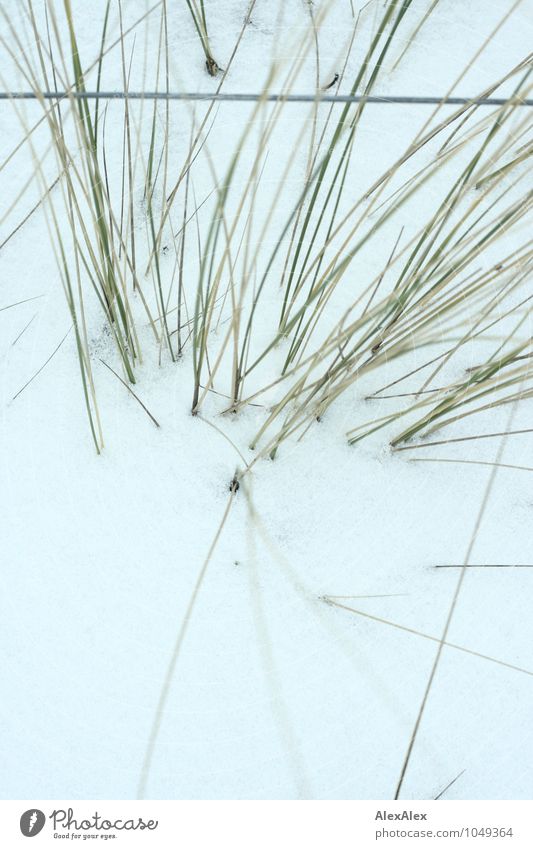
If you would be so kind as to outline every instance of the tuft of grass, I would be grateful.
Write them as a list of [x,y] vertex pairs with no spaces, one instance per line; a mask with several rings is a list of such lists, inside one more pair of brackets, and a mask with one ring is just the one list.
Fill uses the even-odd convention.
[[[141,356],[141,325],[150,328],[162,363],[184,358],[191,362],[191,413],[200,414],[208,394],[228,400],[224,412],[262,405],[265,412],[250,443],[260,457],[274,457],[287,439],[301,439],[340,397],[372,382],[366,406],[387,403],[386,413],[361,421],[357,412],[347,438],[352,445],[386,428],[394,449],[461,420],[531,396],[531,338],[527,333],[532,249],[523,227],[531,210],[532,194],[524,188],[531,167],[530,114],[519,106],[530,90],[532,64],[530,55],[478,94],[482,98],[513,84],[507,103],[487,111],[474,102],[455,108],[436,106],[394,161],[365,183],[361,155],[370,108],[364,99],[356,105],[322,103],[320,38],[334,3],[310,10],[307,29],[285,63],[271,66],[259,100],[250,109],[229,155],[221,158],[213,142],[224,119],[224,109],[212,103],[202,111],[187,105],[184,142],[169,102],[138,103],[92,104],[82,97],[91,85],[104,90],[110,55],[119,59],[123,89],[128,93],[137,48],[118,1],[118,38],[111,39],[111,3],[105,5],[97,60],[83,64],[72,3],[46,4],[44,17],[26,0],[22,4],[35,49],[26,51],[17,28],[3,11],[9,37],[1,39],[21,76],[40,102],[59,176],[52,184],[45,177],[44,160],[19,105],[14,101],[32,155],[75,334],[89,422],[97,450],[103,447],[93,372],[89,325],[95,301],[113,342],[124,382],[134,385]],[[437,1],[422,10],[410,0],[386,0],[369,35],[367,8],[358,14],[339,54],[337,90],[368,96],[386,82],[387,69],[409,59],[408,44],[436,9]],[[173,87],[168,31],[175,12],[165,0],[135,25],[146,24],[145,54],[151,77],[145,84],[167,94]],[[270,104],[269,93],[291,94],[308,61],[313,62],[316,99],[304,114],[283,99]],[[214,68],[203,1],[186,0],[211,72]],[[122,139],[118,181],[110,137],[118,129]],[[247,30],[244,24],[217,90],[222,87]],[[355,44],[362,45],[368,39],[352,78],[347,78]],[[43,90],[67,90],[64,101],[45,102]],[[479,348],[479,363],[465,374],[465,355]],[[421,365],[401,367],[415,352],[426,360]],[[147,23],[159,14],[156,41]],[[495,37],[508,15],[504,15],[490,37]],[[288,126],[292,134],[289,145],[283,143]],[[446,192],[436,190],[446,174]],[[391,367],[397,376],[384,385]]]
[[209,38],[206,13],[204,0],[185,0],[192,18],[197,33],[200,40],[205,57],[205,66],[208,74],[215,78],[221,69],[213,56]]

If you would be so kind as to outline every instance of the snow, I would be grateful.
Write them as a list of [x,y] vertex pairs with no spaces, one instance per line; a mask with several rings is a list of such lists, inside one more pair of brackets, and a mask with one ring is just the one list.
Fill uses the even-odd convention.
[[[263,409],[250,407],[235,416],[222,415],[224,399],[210,397],[200,418],[190,416],[192,371],[190,351],[177,364],[161,359],[145,326],[140,333],[144,357],[135,390],[162,426],[159,430],[97,357],[119,366],[94,304],[88,314],[106,449],[97,457],[88,431],[73,333],[55,260],[41,209],[33,215],[0,252],[1,442],[3,589],[0,601],[2,667],[0,794],[5,798],[134,799],[168,664],[198,575],[226,509],[232,475],[255,455],[247,447],[263,420]],[[464,562],[491,474],[490,466],[410,462],[423,456],[495,461],[498,438],[392,454],[385,430],[350,448],[345,431],[388,410],[390,402],[364,401],[373,377],[344,394],[302,440],[284,443],[275,461],[259,460],[236,496],[205,575],[173,675],[144,794],[153,799],[392,799],[461,570],[434,566]],[[442,655],[403,786],[402,798],[432,799],[459,774],[446,799],[529,798],[533,763],[531,569],[467,569],[450,629]],[[443,0],[398,65],[385,71],[377,93],[443,95],[511,6],[511,2],[471,3]],[[257,3],[223,90],[258,92],[274,57],[282,69],[310,24],[304,1]],[[469,562],[528,564],[532,501],[529,472],[502,468],[497,472]],[[354,177],[352,200],[396,159],[428,116],[428,107],[376,107],[365,114],[360,141],[361,173]],[[532,14],[522,2],[476,59],[453,93],[474,95],[523,58],[531,42]],[[213,90],[185,4],[171,20],[172,80],[178,90]],[[351,3],[334,0],[320,36],[321,78],[330,80],[347,45],[352,18]],[[206,4],[216,59],[224,68],[244,21],[245,0],[220,0]],[[282,163],[309,109],[294,105],[273,137],[265,178],[268,198],[282,189],[287,212],[294,188],[279,185]],[[222,104],[209,147],[219,178],[251,112],[251,105]],[[73,1],[83,57],[97,55],[104,4]],[[1,195],[7,209],[35,168],[29,150],[23,147],[0,174]],[[505,430],[510,410],[501,408],[454,425],[453,436]],[[22,137],[21,125],[9,101],[0,102],[2,162]],[[0,226],[0,244],[37,201],[41,188],[34,180]],[[122,154],[122,106],[110,106],[109,162],[116,179]],[[190,107],[173,103],[171,132],[182,163],[190,132]],[[532,433],[507,438],[502,463],[531,465]],[[347,68],[351,80],[382,3],[374,3]],[[130,89],[145,85],[143,30],[140,26]],[[363,255],[371,278],[390,253],[397,229],[386,230],[381,256]],[[313,92],[315,74],[311,48],[293,89]],[[25,87],[6,53],[0,56],[1,86]],[[512,429],[531,427],[532,402],[525,400],[516,408]],[[115,50],[107,64],[106,85],[121,88],[121,65]],[[259,334],[278,316],[275,293],[266,296]],[[124,5],[125,29],[149,7],[139,0]],[[195,177],[198,200],[204,197],[212,178],[205,163]],[[409,369],[392,362],[379,371],[380,387]],[[429,192],[428,208],[448,189],[446,169]],[[42,115],[38,103],[20,106],[30,125]],[[49,141],[43,127],[35,136],[35,148],[43,154]],[[158,39],[157,15],[146,30],[152,47]],[[55,356],[17,397],[13,399],[64,339]],[[43,166],[51,182],[58,171],[50,155]],[[20,14],[18,0],[4,4],[15,22]],[[428,209],[415,202],[409,210],[422,221]],[[464,367],[479,361],[479,351],[469,351]],[[119,34],[114,3],[110,31]],[[303,179],[306,151],[302,149],[299,180]],[[411,367],[424,355],[414,350]]]

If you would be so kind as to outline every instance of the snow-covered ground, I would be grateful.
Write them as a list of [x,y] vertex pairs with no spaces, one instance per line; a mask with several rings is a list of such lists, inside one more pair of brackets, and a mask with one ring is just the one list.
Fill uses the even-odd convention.
[[[471,540],[470,564],[527,564],[531,562],[531,472],[510,468],[481,465],[409,462],[414,457],[495,461],[502,440],[489,439],[392,454],[383,431],[350,448],[344,435],[353,425],[389,410],[365,400],[369,377],[342,396],[300,442],[285,443],[274,461],[259,460],[235,498],[203,580],[171,679],[144,791],[146,798],[242,798],[392,799],[436,655]],[[88,434],[74,336],[43,213],[39,208],[0,251],[2,588],[0,610],[2,668],[0,793],[7,798],[135,798],[169,663],[199,574],[227,507],[229,483],[262,419],[254,407],[228,418],[213,399],[202,417],[191,417],[191,352],[176,363],[161,359],[143,328],[145,357],[135,390],[162,426],[158,429],[97,357],[113,357],[97,313],[90,313],[95,375],[106,447],[98,457]],[[402,798],[432,799],[460,774],[445,796],[459,799],[530,798],[533,778],[533,621],[531,615],[533,568],[467,568],[402,786]],[[532,40],[533,18],[529,2],[441,0],[400,62],[384,70],[376,94],[445,95],[470,60],[475,59],[453,93],[474,96],[526,56]],[[309,11],[304,0],[257,1],[222,90],[258,92],[274,59],[285,68],[295,43],[309,30]],[[355,165],[359,187],[369,184],[400,155],[429,106],[368,106]],[[170,20],[172,88],[214,91],[185,2],[178,3]],[[26,145],[0,171],[2,206],[0,245],[37,202],[41,188],[35,180],[10,209],[35,167]],[[319,32],[321,85],[336,73],[359,3],[335,0]],[[214,56],[225,67],[247,14],[248,0],[214,0],[206,5]],[[209,144],[215,170],[221,175],[252,108],[249,104],[220,104]],[[89,62],[98,52],[105,2],[72,0],[83,55]],[[286,107],[264,174],[275,192],[281,176],[275,159],[294,138],[307,106]],[[454,425],[453,436],[503,431],[510,426],[508,406]],[[24,134],[11,102],[0,101],[2,163]],[[508,437],[499,462],[532,467],[532,433]],[[384,3],[370,3],[346,71],[351,80]],[[173,102],[171,127],[181,165],[190,134],[190,106]],[[155,54],[144,55],[141,34],[129,88],[145,87]],[[316,69],[311,49],[292,90],[314,93]],[[122,122],[114,132],[112,104],[108,120],[110,169],[122,156]],[[4,50],[0,68],[2,88],[27,88]],[[512,430],[531,428],[532,401],[523,401],[513,410]],[[106,86],[121,88],[120,56],[109,53]],[[140,0],[124,2],[125,29],[150,7]],[[380,387],[409,369],[392,362],[379,373]],[[38,103],[21,106],[30,126],[43,114]],[[198,198],[212,179],[207,166],[197,177]],[[35,150],[44,152],[48,140],[43,127],[35,135]],[[111,3],[110,31],[117,35],[118,4]],[[14,21],[20,15],[19,0],[3,4]],[[52,182],[58,170],[50,156],[43,167]],[[482,51],[483,44],[514,5],[512,13]],[[464,367],[477,362],[478,352],[470,349]],[[386,262],[392,238],[375,262]],[[447,171],[433,192],[446,191]],[[422,362],[414,350],[411,367]]]

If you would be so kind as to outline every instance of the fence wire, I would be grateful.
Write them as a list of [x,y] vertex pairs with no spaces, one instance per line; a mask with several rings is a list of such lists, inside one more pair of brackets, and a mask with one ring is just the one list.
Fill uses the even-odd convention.
[[78,100],[141,100],[231,102],[253,102],[322,103],[358,104],[363,103],[381,105],[393,104],[402,105],[452,105],[497,106],[509,105],[522,106],[533,106],[533,100],[516,97],[497,98],[413,96],[337,95],[320,93],[316,95],[308,94],[278,94],[179,92],[139,91],[48,91],[39,92],[27,91],[0,91],[0,100],[62,100],[72,98]]

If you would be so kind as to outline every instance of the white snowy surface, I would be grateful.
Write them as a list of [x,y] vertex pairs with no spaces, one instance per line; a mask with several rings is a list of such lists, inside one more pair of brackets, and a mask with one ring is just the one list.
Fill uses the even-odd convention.
[[[410,452],[390,454],[384,431],[350,448],[343,435],[356,423],[384,412],[364,400],[366,385],[344,394],[301,442],[284,444],[275,461],[259,461],[237,496],[208,569],[175,671],[147,783],[147,798],[384,798],[392,798],[460,572],[434,566],[463,563],[491,472],[489,466],[409,462]],[[134,798],[168,662],[194,585],[227,504],[229,482],[241,461],[234,446],[202,419],[190,416],[191,353],[176,364],[158,361],[148,336],[136,391],[162,425],[158,431],[132,397],[96,359],[94,368],[107,448],[97,457],[88,434],[73,335],[69,334],[53,358],[15,400],[11,400],[57,348],[71,324],[41,212],[32,216],[0,253],[2,591],[0,601],[2,670],[0,795],[9,798]],[[445,646],[403,785],[402,798],[431,799],[461,772],[446,799],[530,798],[533,779],[533,629],[531,613],[533,569],[468,569],[447,640],[478,655]],[[443,95],[512,5],[507,0],[442,0],[398,66],[379,81],[378,93]],[[503,468],[498,471],[471,556],[471,563],[531,563],[531,473]],[[310,22],[301,0],[258,2],[223,90],[259,91],[273,56],[282,57]],[[376,107],[366,113],[361,146],[367,183],[389,165],[427,115],[427,107]],[[462,79],[454,94],[474,95],[527,54],[533,30],[531,4],[522,2]],[[218,84],[206,75],[197,39],[184,4],[176,11],[171,36],[174,86],[188,90],[210,90]],[[246,0],[218,0],[207,4],[215,57],[224,67],[246,14]],[[349,1],[336,0],[320,35],[321,75],[330,80],[346,42],[352,14]],[[249,105],[222,104],[210,146],[220,174],[250,111]],[[250,461],[249,441],[262,420],[252,408],[230,418],[212,402],[205,412]],[[86,58],[97,54],[104,4],[73,1]],[[0,176],[4,212],[33,171],[29,152],[20,150]],[[498,439],[420,450],[415,456],[495,460]],[[0,103],[2,162],[20,140],[22,129],[9,101]],[[455,425],[454,436],[505,430],[510,410]],[[502,462],[532,466],[532,434],[508,437]],[[1,226],[0,243],[39,199],[39,185],[31,186]],[[188,107],[173,104],[177,144],[189,138]],[[313,91],[315,69],[311,53],[293,90]],[[517,408],[512,428],[531,428],[533,404],[526,401]],[[7,57],[1,59],[2,86],[24,87]],[[121,88],[119,60],[108,62],[108,86]],[[142,88],[145,79],[140,48],[130,88]],[[148,6],[134,0],[124,4],[127,21],[136,19]],[[351,596],[340,602],[376,619],[324,603],[323,596]],[[38,104],[22,105],[30,124],[41,116]],[[94,349],[111,355],[95,323]],[[380,386],[397,374],[392,364],[379,375]],[[7,0],[6,9],[16,17],[18,0]],[[276,170],[270,161],[268,177],[276,188]],[[293,122],[308,112],[295,105]],[[116,157],[123,141],[118,122]],[[351,79],[362,49],[352,57]]]

